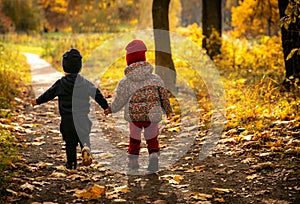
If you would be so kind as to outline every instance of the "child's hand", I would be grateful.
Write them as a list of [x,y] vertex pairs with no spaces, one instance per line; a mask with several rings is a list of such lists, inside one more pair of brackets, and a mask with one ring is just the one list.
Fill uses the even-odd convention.
[[32,99],[31,102],[32,106],[35,107],[33,106],[37,105],[36,99]]
[[172,115],[173,114],[169,113],[167,114],[166,115],[168,120],[171,120],[172,119]]
[[112,113],[111,108],[112,107],[108,107],[108,108],[104,110],[104,114],[107,115]]

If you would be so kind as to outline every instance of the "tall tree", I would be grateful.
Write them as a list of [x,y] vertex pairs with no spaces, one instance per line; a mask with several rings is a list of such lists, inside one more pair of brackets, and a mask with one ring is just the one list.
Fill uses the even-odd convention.
[[176,73],[174,64],[172,58],[170,41],[169,26],[169,8],[170,0],[153,0],[152,9],[153,27],[154,31],[155,49],[155,72],[163,79],[168,90],[172,92],[176,92]]
[[[298,9],[300,8],[300,4],[293,0],[278,0],[279,10],[282,24],[283,24],[281,29],[282,33],[282,44],[284,56],[285,65],[286,73],[285,77],[286,77],[284,84],[288,86],[290,83],[295,81],[295,79],[300,79],[300,55],[298,54],[288,55],[293,51],[291,50],[296,50],[300,48],[300,20],[298,15]],[[294,78],[290,82],[291,77]]]
[[202,23],[203,31],[204,39],[203,37],[202,47],[207,50],[207,54],[212,58],[213,58],[220,53],[221,43],[222,18],[222,13],[221,6],[222,1],[220,0],[203,0],[202,11],[203,9],[202,16]]

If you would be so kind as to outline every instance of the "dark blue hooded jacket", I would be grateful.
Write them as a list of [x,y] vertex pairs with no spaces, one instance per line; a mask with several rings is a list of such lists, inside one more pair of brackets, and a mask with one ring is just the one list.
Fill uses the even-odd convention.
[[37,104],[41,104],[49,101],[53,99],[58,96],[59,107],[59,111],[61,116],[66,115],[88,115],[90,108],[90,96],[104,109],[108,109],[108,104],[106,100],[103,96],[98,88],[92,83],[79,74],[67,74],[60,79],[55,82],[49,89],[36,99]]

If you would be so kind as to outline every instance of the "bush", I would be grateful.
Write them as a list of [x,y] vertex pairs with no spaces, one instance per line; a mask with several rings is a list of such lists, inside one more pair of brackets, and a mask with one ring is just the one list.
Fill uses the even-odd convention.
[[24,84],[29,81],[29,68],[26,62],[25,57],[11,47],[7,45],[0,44],[0,108],[5,108],[9,107],[14,98],[20,93]]
[[0,33],[3,34],[7,33],[13,30],[12,22],[11,19],[2,13],[0,11]]

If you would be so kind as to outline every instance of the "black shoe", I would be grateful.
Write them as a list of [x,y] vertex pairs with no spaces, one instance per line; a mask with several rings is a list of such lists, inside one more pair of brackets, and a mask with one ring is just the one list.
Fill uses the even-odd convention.
[[67,162],[66,165],[66,169],[72,170],[73,168],[75,170],[77,166],[77,162]]
[[156,152],[152,153],[149,155],[149,158],[148,171],[153,173],[158,171],[158,153]]

